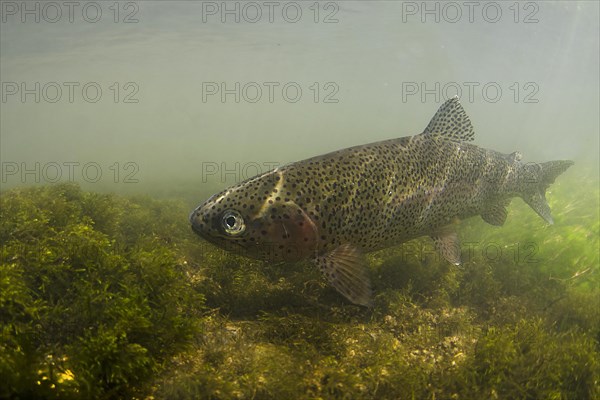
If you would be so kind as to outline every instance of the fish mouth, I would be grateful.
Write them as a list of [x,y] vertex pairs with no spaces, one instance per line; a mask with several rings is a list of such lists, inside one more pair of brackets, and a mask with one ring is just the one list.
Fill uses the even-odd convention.
[[189,216],[189,223],[190,221],[192,231],[198,235],[202,237],[205,237],[205,233],[203,228],[205,224],[202,220],[202,216],[201,209],[203,207],[198,207],[191,212]]
[[217,235],[215,236],[211,230],[207,221],[203,220],[203,215],[199,207],[190,214],[189,218],[192,231],[202,239],[218,247],[231,251],[244,251],[245,247],[236,241],[225,240],[225,238]]
[[201,229],[197,227],[194,223],[192,223],[191,228],[194,233],[200,236],[203,236],[203,233]]
[[191,225],[191,229],[195,234],[208,241],[215,244],[220,243],[214,235],[218,233],[212,228],[208,217],[205,212],[205,203],[192,211],[189,216],[189,221]]

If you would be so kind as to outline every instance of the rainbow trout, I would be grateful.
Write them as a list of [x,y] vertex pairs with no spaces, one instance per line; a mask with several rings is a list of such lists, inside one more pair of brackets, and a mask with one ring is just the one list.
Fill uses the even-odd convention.
[[352,147],[283,166],[235,185],[211,197],[190,214],[192,230],[213,244],[249,257],[277,262],[310,259],[319,267],[330,284],[353,303],[370,306],[372,294],[364,253],[392,246],[426,234],[433,239],[435,247],[446,260],[456,265],[460,264],[460,248],[453,221],[479,215],[491,225],[503,225],[507,216],[507,207],[513,197],[519,196],[549,224],[553,222],[544,192],[554,179],[572,165],[572,161],[552,161],[539,164],[522,163],[518,151],[508,155],[469,144],[474,135],[472,124],[456,97],[444,102],[422,134]]

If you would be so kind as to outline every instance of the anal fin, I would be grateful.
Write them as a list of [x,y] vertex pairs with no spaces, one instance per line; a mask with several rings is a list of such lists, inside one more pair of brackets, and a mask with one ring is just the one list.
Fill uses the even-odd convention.
[[461,265],[461,251],[457,233],[451,225],[439,229],[431,235],[436,249],[444,259],[455,265]]
[[317,264],[329,282],[336,290],[353,303],[369,307],[372,306],[372,293],[370,281],[367,271],[367,263],[365,258],[357,248],[349,244],[343,244],[330,252],[316,259]]
[[492,225],[498,226],[502,226],[505,222],[508,214],[507,209],[510,200],[501,200],[503,201],[496,202],[489,205],[484,212],[481,213],[481,216],[484,221]]

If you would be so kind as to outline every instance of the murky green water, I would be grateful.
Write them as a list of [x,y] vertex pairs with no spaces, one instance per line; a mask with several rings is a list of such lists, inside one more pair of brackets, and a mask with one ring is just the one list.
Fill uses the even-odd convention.
[[[590,399],[598,396],[600,323],[599,256],[599,8],[596,2],[386,2],[382,1],[288,2],[1,2],[0,68],[2,87],[0,128],[1,186],[0,369],[2,398],[303,398],[428,399],[523,398]],[[375,293],[373,309],[351,305],[327,285],[311,263],[279,264],[256,261],[215,248],[191,233],[187,217],[192,208],[223,188],[277,166],[344,147],[420,133],[441,102],[457,93],[476,130],[475,144],[507,153],[519,150],[527,162],[570,159],[576,162],[546,193],[556,224],[548,226],[520,200],[513,200],[505,226],[492,227],[477,217],[460,223],[463,266],[450,266],[436,255],[427,237],[368,255]]]

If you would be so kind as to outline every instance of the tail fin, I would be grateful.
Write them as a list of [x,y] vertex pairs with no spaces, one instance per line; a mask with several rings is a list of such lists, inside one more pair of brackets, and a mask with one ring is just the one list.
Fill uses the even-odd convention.
[[526,174],[527,188],[521,196],[528,205],[549,224],[553,224],[553,220],[545,196],[546,189],[554,182],[556,178],[572,165],[575,163],[569,160],[560,160],[556,161],[551,161],[539,164],[525,164]]

